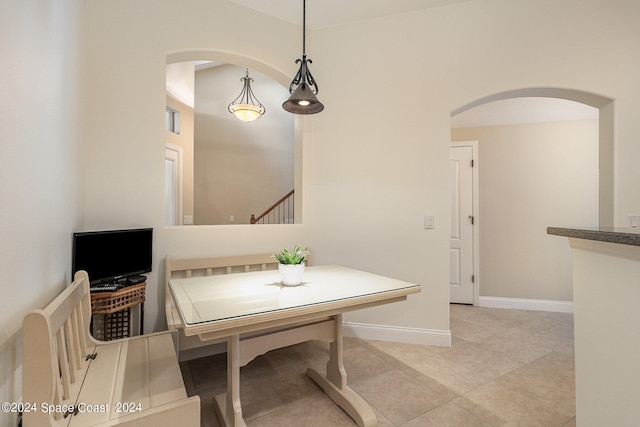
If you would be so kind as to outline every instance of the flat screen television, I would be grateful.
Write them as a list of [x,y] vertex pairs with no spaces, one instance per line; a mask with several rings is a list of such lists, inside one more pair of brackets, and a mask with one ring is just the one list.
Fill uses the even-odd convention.
[[88,272],[91,285],[110,283],[125,283],[127,278],[132,278],[152,271],[152,251],[153,229],[148,228],[78,232],[73,233],[72,271],[84,270]]

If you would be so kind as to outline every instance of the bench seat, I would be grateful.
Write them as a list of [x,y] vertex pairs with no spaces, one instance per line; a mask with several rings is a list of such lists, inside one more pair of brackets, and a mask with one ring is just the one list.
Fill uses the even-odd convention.
[[43,310],[34,310],[25,317],[23,329],[24,343],[23,366],[23,402],[34,403],[33,410],[23,413],[23,426],[144,426],[175,425],[194,427],[200,426],[200,400],[198,396],[187,397],[171,333],[163,332],[105,342],[95,340],[88,332],[91,313],[88,277],[85,272],[78,272],[73,283]]

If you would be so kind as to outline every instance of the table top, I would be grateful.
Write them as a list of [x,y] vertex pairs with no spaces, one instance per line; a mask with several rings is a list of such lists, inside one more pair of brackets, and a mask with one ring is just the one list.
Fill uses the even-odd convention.
[[365,303],[401,297],[405,298],[408,294],[420,292],[420,285],[342,266],[332,265],[306,267],[303,278],[303,284],[296,286],[282,286],[280,282],[280,273],[276,270],[227,274],[170,280],[170,289],[186,330],[191,325],[222,323],[232,320],[258,321],[262,318],[273,318],[274,313],[284,317],[298,313],[321,312],[327,308],[338,309]]

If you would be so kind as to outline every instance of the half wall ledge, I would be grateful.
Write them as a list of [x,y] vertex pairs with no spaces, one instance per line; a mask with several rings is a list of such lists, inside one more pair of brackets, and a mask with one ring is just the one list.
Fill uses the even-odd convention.
[[599,241],[627,245],[640,246],[640,229],[632,228],[603,227],[589,228],[570,228],[548,227],[547,234],[587,240]]

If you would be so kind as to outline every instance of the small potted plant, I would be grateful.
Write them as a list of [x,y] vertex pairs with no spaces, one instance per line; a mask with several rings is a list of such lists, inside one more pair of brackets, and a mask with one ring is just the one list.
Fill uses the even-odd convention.
[[274,253],[273,255],[279,262],[278,268],[282,276],[282,284],[285,286],[296,286],[302,284],[302,277],[305,267],[304,261],[310,252],[301,250],[300,246],[296,245],[291,251],[283,249],[279,252]]

